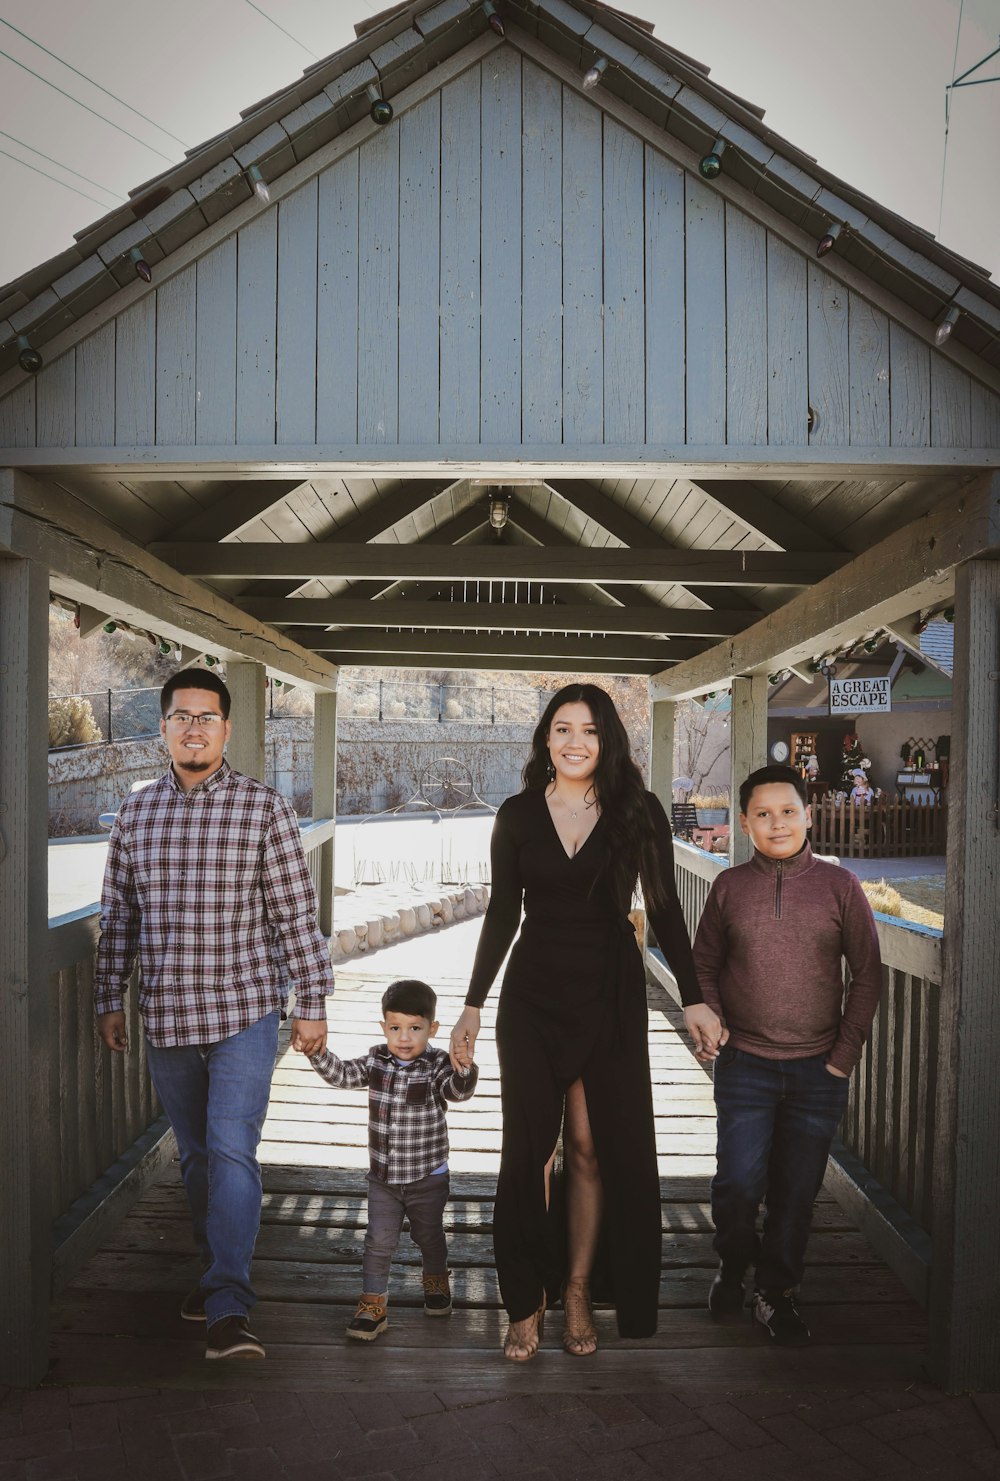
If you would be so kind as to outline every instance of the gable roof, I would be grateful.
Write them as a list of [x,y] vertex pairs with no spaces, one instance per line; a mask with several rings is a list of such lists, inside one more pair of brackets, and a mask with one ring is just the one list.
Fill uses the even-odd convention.
[[[76,245],[0,289],[0,375],[17,362],[16,336],[27,335],[38,349],[135,279],[130,250],[137,247],[152,266],[242,205],[253,193],[246,174],[253,165],[271,182],[369,115],[369,85],[389,100],[487,32],[488,20],[480,0],[412,0],[359,23],[356,42],[306,69],[296,82],[247,108],[233,128],[191,150],[179,164],[134,188],[127,203],[76,234]],[[842,182],[764,124],[763,110],[710,81],[709,68],[654,38],[650,24],[595,0],[502,0],[503,20],[582,71],[603,55],[609,63],[599,85],[697,153],[705,153],[719,137],[726,142],[724,173],[818,241],[833,221],[843,226],[834,251],[932,323],[951,306],[962,311],[951,339],[1000,369],[1000,291],[984,269],[935,242],[933,236]]]

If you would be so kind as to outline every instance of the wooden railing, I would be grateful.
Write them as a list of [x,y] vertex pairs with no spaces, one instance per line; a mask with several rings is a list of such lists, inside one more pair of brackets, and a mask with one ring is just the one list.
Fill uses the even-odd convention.
[[866,804],[843,800],[838,804],[830,794],[812,804],[812,821],[811,843],[815,852],[843,857],[910,857],[944,854],[946,845],[947,806],[934,800],[924,802],[893,797],[884,797]]
[[[150,1079],[135,980],[124,998],[129,1050],[124,1056],[106,1051],[97,1034],[93,1006],[93,976],[99,930],[99,907],[95,905],[49,921],[48,942],[50,979],[48,1163],[53,1217],[53,1286],[63,1285],[100,1242],[108,1227],[123,1214],[176,1149]],[[333,836],[334,820],[322,819],[302,824],[302,842],[315,883],[321,849]]]
[[[836,1190],[851,1204],[870,1239],[915,1295],[925,1300],[930,1253],[934,1131],[938,1077],[938,1032],[943,937],[940,931],[876,914],[883,968],[883,990],[869,1040],[851,1082],[849,1101],[832,1165]],[[693,938],[712,881],[729,862],[674,839],[675,875],[686,922]]]

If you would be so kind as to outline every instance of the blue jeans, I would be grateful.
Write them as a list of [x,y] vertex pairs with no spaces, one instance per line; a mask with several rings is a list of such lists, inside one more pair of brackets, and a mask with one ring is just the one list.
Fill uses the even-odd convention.
[[280,1014],[276,1009],[239,1033],[212,1044],[163,1048],[147,1045],[148,1061],[154,1085],[179,1143],[181,1173],[192,1217],[194,1236],[207,1266],[200,1283],[206,1293],[205,1310],[208,1323],[246,1314],[257,1300],[250,1284],[250,1270],[260,1221],[261,1179],[256,1153],[266,1112],[276,1055]]
[[[716,1230],[714,1245],[727,1272],[739,1276],[754,1262],[757,1288],[787,1290],[800,1284],[814,1201],[824,1178],[831,1142],[847,1104],[849,1080],[832,1075],[826,1068],[827,1054],[792,1060],[768,1059],[724,1045],[714,1065],[714,1089],[717,1114],[717,1171],[712,1183],[712,1215]],[[756,1235],[757,1215],[762,1199],[767,1203],[761,1238]]]

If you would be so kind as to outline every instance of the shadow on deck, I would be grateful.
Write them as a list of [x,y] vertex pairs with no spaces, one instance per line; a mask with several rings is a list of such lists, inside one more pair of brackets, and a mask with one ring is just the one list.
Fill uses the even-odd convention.
[[[418,1252],[405,1233],[391,1274],[390,1329],[375,1345],[348,1343],[342,1334],[360,1289],[360,1257],[365,1224],[366,1100],[363,1093],[330,1091],[284,1041],[280,1054],[261,1151],[266,1195],[253,1275],[260,1300],[253,1324],[269,1349],[266,1363],[204,1363],[204,1327],[179,1320],[179,1299],[199,1275],[177,1165],[150,1191],[53,1304],[53,1382],[57,1384],[202,1388],[389,1389],[603,1392],[693,1388],[720,1391],[904,1384],[923,1377],[926,1336],[925,1315],[825,1189],[816,1206],[802,1301],[815,1336],[808,1353],[775,1350],[746,1322],[718,1325],[709,1320],[704,1301],[715,1264],[707,1199],[715,1149],[711,1082],[678,1035],[679,1015],[662,990],[650,987],[650,1037],[664,1229],[659,1331],[653,1340],[619,1340],[611,1311],[598,1312],[601,1353],[588,1363],[561,1353],[561,1312],[551,1313],[540,1358],[527,1366],[503,1362],[498,1351],[504,1324],[492,1260],[492,1200],[500,1143],[499,1085],[491,1025],[479,1040],[482,1079],[472,1102],[450,1110],[452,1196],[447,1215],[456,1310],[448,1322],[423,1317]],[[341,973],[330,1011],[334,1042],[344,1056],[362,1052],[377,1037],[378,1000],[388,977]],[[440,987],[439,1015],[446,1026],[458,1011],[461,989],[455,982]]]

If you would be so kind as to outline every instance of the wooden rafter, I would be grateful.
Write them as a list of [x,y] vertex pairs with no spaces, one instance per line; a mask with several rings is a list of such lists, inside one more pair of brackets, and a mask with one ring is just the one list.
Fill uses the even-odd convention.
[[606,550],[473,546],[457,550],[426,545],[310,543],[294,544],[231,544],[166,542],[150,545],[150,553],[188,575],[212,578],[277,579],[376,578],[448,580],[468,578],[570,582],[615,580],[631,584],[657,582],[695,586],[811,585],[842,566],[848,557],[821,552]]
[[735,634],[747,625],[747,613],[712,612],[706,609],[626,608],[595,604],[576,606],[549,603],[501,602],[414,601],[406,599],[370,601],[344,597],[330,598],[301,598],[290,601],[262,599],[247,603],[244,609],[271,622],[304,626],[422,627],[446,630],[588,632],[708,636]]
[[692,481],[694,486],[753,532],[779,549],[834,551],[840,548],[815,528],[783,508],[753,483],[739,480],[704,480]]
[[365,662],[367,655],[385,654],[406,655],[436,655],[460,652],[467,656],[492,654],[541,660],[552,657],[571,658],[583,656],[604,661],[630,660],[651,665],[681,661],[701,651],[703,645],[690,640],[666,641],[623,634],[603,637],[564,636],[541,633],[454,632],[450,631],[420,632],[353,628],[317,635],[313,629],[290,629],[295,640],[336,662]]

